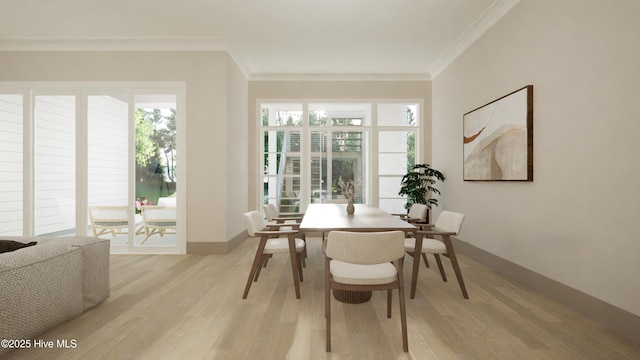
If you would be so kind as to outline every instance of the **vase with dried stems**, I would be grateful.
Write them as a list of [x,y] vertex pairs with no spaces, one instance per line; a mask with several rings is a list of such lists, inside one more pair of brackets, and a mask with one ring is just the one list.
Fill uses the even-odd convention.
[[345,180],[340,176],[338,180],[338,185],[342,194],[347,200],[347,207],[346,205],[347,214],[353,215],[355,211],[354,200],[359,184],[359,182],[354,180]]

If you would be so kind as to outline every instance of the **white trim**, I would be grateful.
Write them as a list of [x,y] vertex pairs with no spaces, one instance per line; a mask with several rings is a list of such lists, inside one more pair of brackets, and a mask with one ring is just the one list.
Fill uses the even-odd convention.
[[279,73],[257,73],[249,75],[249,81],[427,81],[431,80],[431,76],[427,73],[298,73],[287,74]]
[[54,38],[40,37],[6,37],[0,39],[0,51],[139,51],[217,51],[226,52],[233,60],[247,79],[249,77],[250,69],[248,62],[240,49],[229,39],[221,37],[94,37],[58,37]]
[[429,69],[429,73],[432,79],[434,79],[468,48],[520,1],[521,0],[496,0],[453,44],[443,55],[439,57],[433,65]]
[[0,51],[228,51],[228,39],[220,37],[56,37],[52,38],[44,37],[5,37],[0,39]]

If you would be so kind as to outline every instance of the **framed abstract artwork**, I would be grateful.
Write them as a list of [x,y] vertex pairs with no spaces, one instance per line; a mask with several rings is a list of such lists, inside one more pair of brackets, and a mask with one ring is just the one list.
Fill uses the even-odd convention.
[[463,149],[464,159],[463,180],[468,181],[533,181],[533,85],[528,85],[522,88],[471,111],[463,115]]

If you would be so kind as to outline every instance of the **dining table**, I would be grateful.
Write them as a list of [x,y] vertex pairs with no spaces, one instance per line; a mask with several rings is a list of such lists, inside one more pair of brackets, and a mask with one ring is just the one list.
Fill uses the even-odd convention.
[[328,232],[336,230],[367,232],[387,231],[396,230],[408,232],[413,232],[417,230],[417,227],[403,220],[398,216],[392,215],[374,206],[365,204],[355,204],[355,209],[354,214],[347,214],[346,208],[346,204],[310,204],[305,213],[299,228],[301,232],[307,233],[314,232]]
[[[327,233],[335,231],[374,232],[399,230],[408,233],[414,233],[419,229],[414,225],[375,206],[364,204],[355,204],[355,210],[353,214],[347,214],[346,204],[310,204],[305,212],[304,216],[298,230],[304,233]],[[341,302],[355,304],[369,301],[371,297],[371,292],[338,290],[334,290],[334,298]],[[323,241],[323,250],[325,245]]]

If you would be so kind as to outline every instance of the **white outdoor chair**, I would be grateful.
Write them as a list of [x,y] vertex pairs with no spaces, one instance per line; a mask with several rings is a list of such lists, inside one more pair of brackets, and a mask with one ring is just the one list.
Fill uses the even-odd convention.
[[[128,206],[89,206],[89,217],[94,238],[110,233],[112,237],[119,235],[127,234],[129,225],[128,214]],[[141,216],[137,215],[135,216],[136,226],[138,226],[142,221]]]
[[175,207],[169,207],[153,206],[145,205],[141,211],[143,220],[143,224],[145,236],[139,244],[143,244],[152,236],[158,234],[162,237],[166,234],[176,234],[176,218],[177,216]]
[[378,232],[361,232],[331,231],[328,236],[325,253],[325,308],[326,330],[326,351],[331,353],[331,290],[362,291],[378,291],[387,290],[387,317],[391,318],[392,289],[398,289],[399,297],[403,350],[408,353],[408,345],[406,315],[403,274],[404,246],[404,232],[400,231]]

